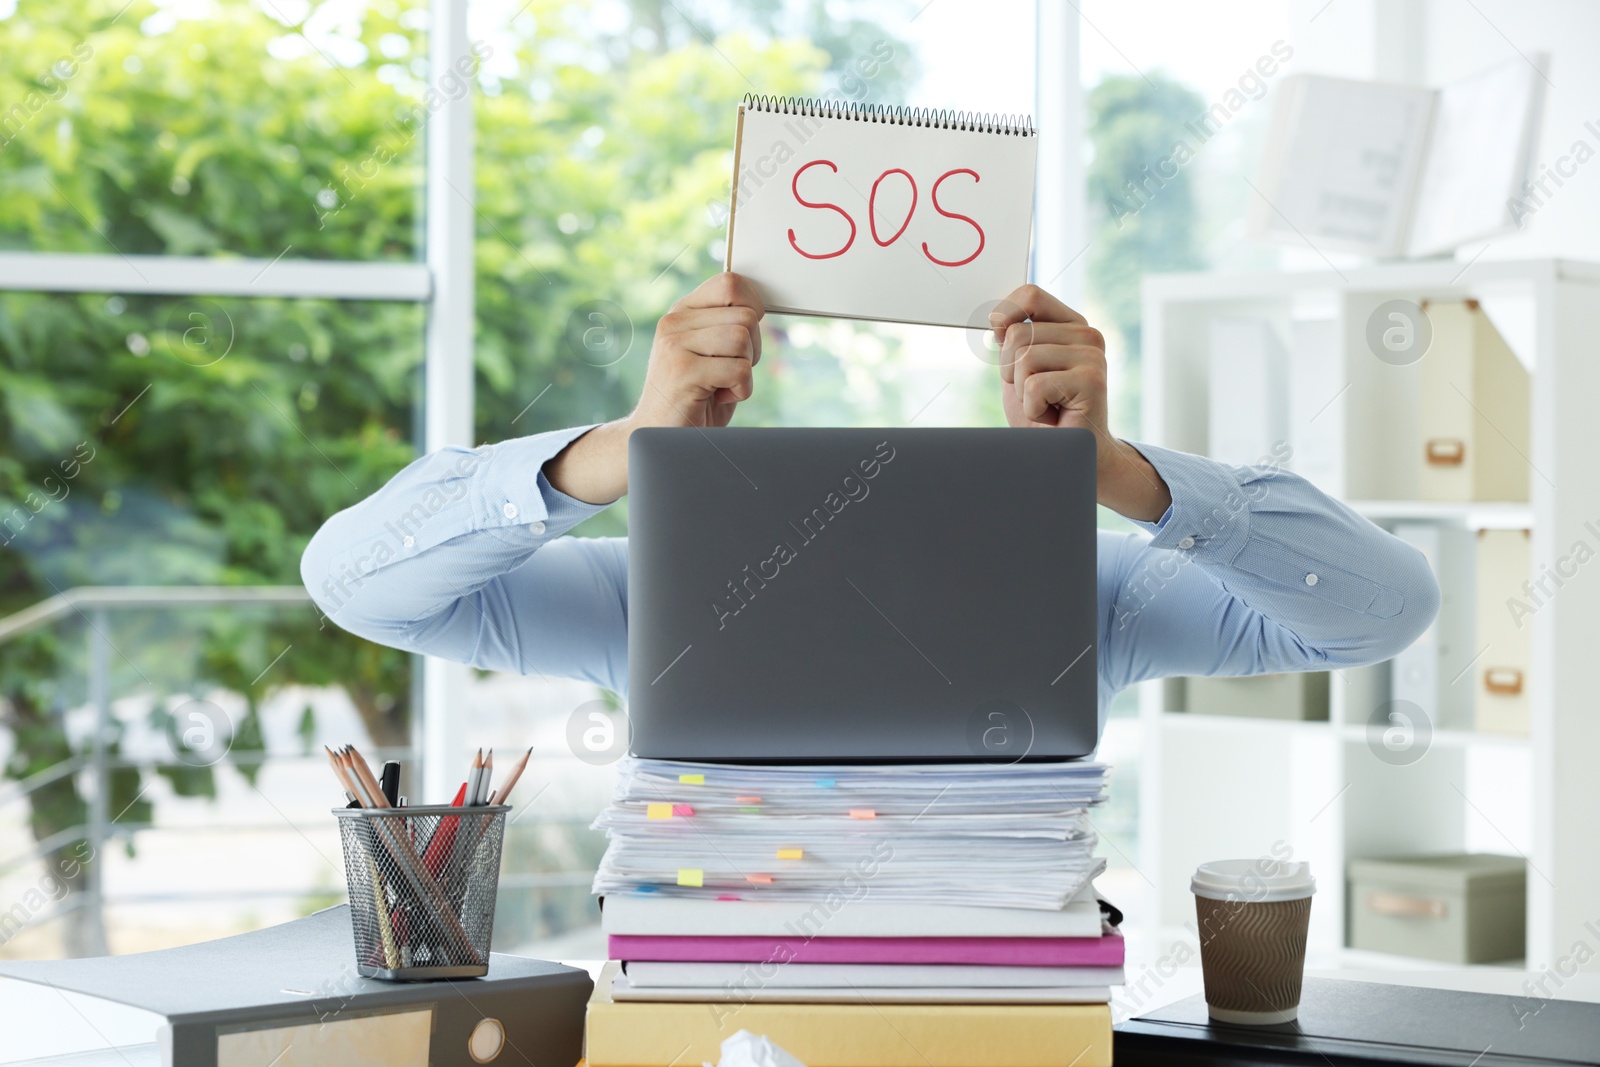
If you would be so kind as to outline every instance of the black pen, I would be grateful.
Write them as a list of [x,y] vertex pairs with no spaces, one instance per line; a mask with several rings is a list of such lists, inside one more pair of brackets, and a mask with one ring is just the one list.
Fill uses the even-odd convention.
[[380,786],[389,807],[393,808],[399,806],[399,789],[401,766],[398,761],[391,760],[385,762],[381,774]]

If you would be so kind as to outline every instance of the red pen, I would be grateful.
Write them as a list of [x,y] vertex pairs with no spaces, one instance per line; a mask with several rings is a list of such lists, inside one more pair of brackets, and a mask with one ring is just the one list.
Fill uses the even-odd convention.
[[[436,877],[440,876],[445,861],[452,852],[456,835],[456,825],[458,821],[455,817],[448,816],[441,818],[439,827],[432,836],[424,856],[424,864],[428,871]],[[450,806],[459,808],[465,804],[467,784],[463,782]]]

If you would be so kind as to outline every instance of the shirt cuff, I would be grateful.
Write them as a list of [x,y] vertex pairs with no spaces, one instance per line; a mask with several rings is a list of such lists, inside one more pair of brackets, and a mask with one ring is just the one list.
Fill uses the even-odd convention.
[[1155,523],[1137,522],[1152,534],[1152,547],[1193,552],[1203,559],[1232,564],[1249,541],[1251,526],[1250,501],[1232,467],[1205,457],[1136,442],[1127,442],[1146,458],[1166,482],[1173,501],[1165,514]]
[[489,532],[510,543],[533,546],[556,537],[609,506],[585,503],[555,489],[544,475],[543,465],[595,426],[587,425],[510,440],[476,450],[482,459],[475,478],[475,528]]

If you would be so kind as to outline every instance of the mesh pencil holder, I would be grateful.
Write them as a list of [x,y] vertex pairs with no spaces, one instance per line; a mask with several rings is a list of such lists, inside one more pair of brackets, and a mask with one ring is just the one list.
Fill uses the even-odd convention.
[[507,806],[454,807],[441,805],[383,809],[337,808],[358,969],[363,976],[394,980],[419,980],[476,977],[487,975]]

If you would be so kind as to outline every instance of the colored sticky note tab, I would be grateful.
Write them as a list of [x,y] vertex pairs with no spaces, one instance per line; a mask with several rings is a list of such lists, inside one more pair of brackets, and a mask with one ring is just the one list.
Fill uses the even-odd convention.
[[651,803],[647,805],[647,819],[657,820],[660,819],[670,819],[674,813],[674,805],[665,803]]
[[637,892],[642,893],[653,893],[657,891],[657,887],[653,885],[645,885],[637,887]]
[[761,811],[760,807],[746,806],[739,809],[741,813],[760,813]]
[[772,884],[774,880],[772,876],[764,874],[751,874],[746,876],[746,881],[755,884]]
[[680,783],[689,784],[704,784],[705,778],[703,774],[697,773],[693,774],[680,774],[678,779]]
[[875,809],[849,809],[849,817],[853,819],[875,819]]
[[704,873],[702,869],[678,869],[677,874],[677,882],[678,886],[702,887],[704,883]]
[[715,899],[719,901],[736,901],[740,899],[738,896],[729,894],[719,894]]
[[818,779],[815,783],[817,787],[826,788],[834,788],[836,785],[836,779]]
[[694,815],[694,810],[691,805],[685,804],[673,804],[671,808],[670,814],[679,817],[688,817]]
[[743,804],[759,804],[762,799],[758,796],[737,796],[735,799],[736,803]]
[[777,859],[792,860],[798,860],[803,858],[803,849],[797,848],[779,848],[776,853]]

